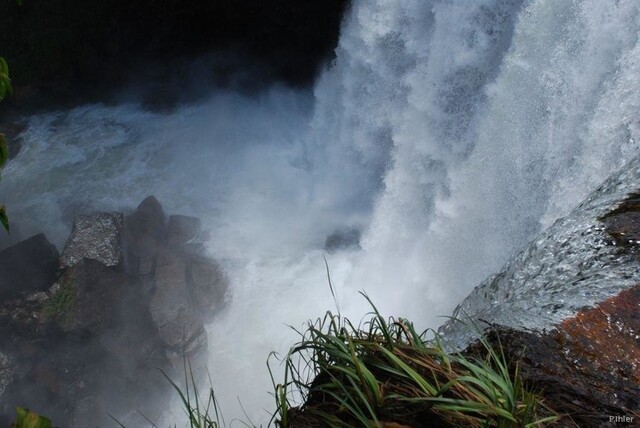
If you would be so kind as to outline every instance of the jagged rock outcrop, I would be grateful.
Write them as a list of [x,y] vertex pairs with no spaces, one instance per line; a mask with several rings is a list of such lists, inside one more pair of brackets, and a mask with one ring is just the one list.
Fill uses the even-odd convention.
[[[159,374],[158,367],[168,373],[182,365],[184,355],[195,364],[206,348],[205,324],[222,305],[227,285],[219,265],[204,254],[199,218],[172,215],[167,223],[161,204],[150,196],[132,214],[106,213],[78,217],[61,257],[42,235],[7,249],[8,261],[16,262],[17,258],[37,267],[46,262],[47,276],[38,284],[0,301],[0,425],[10,420],[16,405],[37,408],[64,426],[78,422],[102,426],[110,424],[109,414],[145,409],[145,415],[159,414],[170,386]],[[15,266],[7,267],[0,263],[0,279]]]
[[54,245],[49,242],[44,234],[39,234],[10,247],[0,252],[0,301],[16,298],[30,293],[47,290],[56,278],[58,266],[58,252]]
[[149,275],[152,271],[155,256],[164,238],[166,223],[164,211],[161,205],[154,196],[149,196],[140,203],[135,212],[125,218],[125,231],[127,246],[125,249],[126,255],[127,272],[143,276]]
[[178,215],[172,215],[169,219],[169,223],[167,233],[167,245],[170,247],[180,248],[193,242],[198,236],[201,230],[201,224],[200,219],[193,217]]
[[155,198],[149,197],[140,204],[136,211],[125,219],[126,235],[130,241],[128,248],[128,269],[131,274],[139,276],[149,294],[149,312],[160,337],[166,347],[168,356],[176,363],[180,362],[184,353],[192,358],[206,347],[206,334],[204,325],[223,304],[227,285],[223,274],[217,263],[204,255],[204,248],[200,241],[202,233],[200,219],[181,215],[171,215],[167,223],[161,206]]
[[172,357],[179,357],[184,349],[189,354],[206,344],[206,337],[203,325],[195,306],[190,296],[190,285],[186,279],[188,259],[183,255],[164,251],[157,258],[154,280],[155,285],[150,304],[150,309],[153,320],[163,341],[172,351]]
[[107,266],[117,266],[121,264],[122,258],[123,215],[119,213],[100,213],[94,215],[80,216],[75,219],[71,234],[65,246],[60,259],[60,265],[62,269],[71,267],[83,259],[95,260]]
[[55,319],[65,331],[85,331],[97,336],[112,328],[120,328],[119,318],[125,307],[134,312],[140,309],[136,306],[141,306],[138,300],[133,299],[133,290],[140,289],[136,278],[127,276],[123,273],[92,259],[82,259],[66,270],[49,291],[49,295],[45,305],[45,311],[47,315]]

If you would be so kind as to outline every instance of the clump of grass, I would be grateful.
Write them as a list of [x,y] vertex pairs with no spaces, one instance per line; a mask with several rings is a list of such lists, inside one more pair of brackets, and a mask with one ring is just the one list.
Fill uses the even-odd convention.
[[[179,396],[189,424],[189,428],[219,428],[227,425],[220,422],[221,416],[213,388],[210,386],[205,400],[202,399],[199,392],[191,364],[185,357],[184,361],[185,385],[184,390],[170,378],[164,371],[160,370],[162,374],[172,386]],[[211,378],[209,378],[209,384],[212,385]]]
[[[218,403],[212,386],[207,390],[206,400],[201,397],[195,378],[191,364],[185,356],[184,359],[184,387],[179,386],[163,369],[158,369],[162,375],[168,382],[179,396],[186,418],[186,423],[189,428],[222,428],[226,426],[218,407]],[[121,428],[127,428],[124,424],[111,414],[109,414],[110,418]],[[158,428],[157,424],[142,413],[139,414],[154,428]],[[208,384],[212,385],[210,375]],[[173,426],[177,428],[178,424]]]
[[301,341],[292,348],[285,359],[285,377],[283,383],[274,384],[277,409],[272,420],[279,427],[308,426],[319,423],[333,427],[383,427],[387,426],[426,427],[497,427],[501,428],[534,427],[557,420],[555,416],[540,416],[554,414],[542,404],[541,396],[524,385],[518,364],[509,364],[500,345],[495,348],[484,338],[480,339],[485,355],[473,357],[446,351],[442,338],[436,335],[430,340],[425,339],[427,332],[418,334],[411,323],[402,319],[384,319],[366,295],[362,293],[372,307],[371,319],[357,327],[341,315],[329,313],[315,322],[309,322],[304,331],[300,332]]

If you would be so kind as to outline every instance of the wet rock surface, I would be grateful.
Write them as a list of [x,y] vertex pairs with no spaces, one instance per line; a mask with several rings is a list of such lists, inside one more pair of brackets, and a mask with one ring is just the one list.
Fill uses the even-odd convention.
[[[42,257],[53,264],[53,273],[38,287],[9,298],[0,299],[0,426],[9,426],[16,405],[30,407],[50,417],[61,426],[109,426],[113,423],[108,414],[118,415],[129,427],[141,424],[139,410],[146,415],[160,415],[171,386],[158,372],[159,368],[170,374],[181,367],[185,356],[195,364],[207,348],[204,325],[224,303],[226,280],[218,264],[201,252],[203,247],[190,245],[194,234],[200,236],[199,219],[179,216],[173,231],[173,242],[169,243],[169,226],[160,203],[150,196],[132,214],[104,213],[76,218],[74,229],[60,258],[62,269],[58,270],[58,253]],[[39,236],[36,241],[42,244],[47,240]],[[5,269],[0,263],[0,278]]]
[[119,213],[100,213],[95,215],[85,216],[79,216],[74,222],[73,229],[61,255],[60,264],[61,268],[69,268],[85,258],[95,260],[107,266],[118,266],[122,260],[123,215]]
[[[510,362],[519,362],[524,380],[541,391],[546,403],[556,412],[565,416],[555,426],[597,427],[640,426],[640,388],[640,260],[640,170],[637,158],[619,174],[610,179],[567,218],[560,220],[535,240],[529,248],[513,260],[502,272],[479,286],[456,310],[455,317],[482,325],[486,320],[493,325],[486,332],[493,343],[502,347]],[[477,331],[462,322],[449,321],[439,330],[460,349],[477,335]],[[472,344],[465,352],[472,352],[480,346]]]
[[[552,426],[566,427],[609,427],[626,425],[612,422],[611,417],[633,417],[635,422],[625,426],[637,426],[639,422],[636,412],[640,405],[639,359],[640,343],[636,333],[640,328],[640,319],[637,315],[637,309],[640,304],[640,285],[595,307],[581,311],[575,317],[569,318],[549,332],[542,333],[492,326],[487,333],[489,341],[497,349],[503,349],[507,360],[511,362],[513,369],[518,363],[524,382],[540,392],[546,405],[562,418]],[[474,344],[464,352],[479,354],[484,351],[482,344]]]
[[[574,316],[585,307],[592,307],[640,283],[640,259],[637,252],[640,245],[628,237],[640,234],[640,223],[637,218],[637,192],[640,187],[640,158],[636,158],[620,171],[611,177],[571,213],[540,234],[525,250],[516,256],[496,275],[490,277],[472,291],[455,310],[453,317],[477,323],[481,321],[516,328],[540,331],[553,328],[564,320]],[[455,347],[462,348],[471,342],[477,335],[473,330],[461,328],[459,324],[449,321],[439,329]]]
[[360,244],[361,234],[360,230],[353,228],[348,229],[341,229],[337,230],[326,237],[324,245],[324,250],[330,253],[334,253],[340,250],[352,250],[361,249]]
[[58,252],[54,245],[49,242],[44,234],[39,234],[10,247],[0,252],[0,301],[23,296],[29,293],[46,290],[56,278],[58,266]]

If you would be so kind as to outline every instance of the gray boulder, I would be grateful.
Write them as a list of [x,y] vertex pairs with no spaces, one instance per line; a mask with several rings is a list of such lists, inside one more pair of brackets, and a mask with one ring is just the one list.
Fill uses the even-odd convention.
[[185,255],[175,253],[165,250],[158,255],[155,273],[155,289],[151,298],[149,309],[153,320],[163,342],[177,353],[193,344],[206,343],[202,322],[198,310],[192,303],[190,288],[186,275],[189,263]]
[[111,328],[118,322],[124,298],[129,290],[136,287],[136,281],[124,274],[97,261],[89,259],[82,259],[66,270],[53,287],[48,292],[49,296],[44,305],[44,309],[47,316],[58,321],[65,331],[86,331],[96,335],[102,334],[106,329]]
[[346,228],[344,229],[338,229],[326,237],[324,245],[324,250],[330,253],[334,253],[341,250],[356,250],[362,248],[360,247],[361,231],[355,228]]
[[171,215],[169,221],[167,235],[167,243],[169,246],[180,247],[184,246],[194,241],[199,237],[201,230],[201,222],[199,218],[180,215]]
[[158,250],[161,246],[165,238],[166,222],[165,215],[162,206],[155,197],[149,196],[138,206],[135,212],[125,218],[125,247],[126,255],[127,271],[135,275],[148,275],[152,273],[155,256]]
[[98,261],[106,266],[119,266],[122,261],[122,251],[121,247],[123,232],[123,215],[119,213],[100,213],[95,215],[79,216],[75,219],[72,232],[64,248],[60,261],[60,266],[65,269],[72,266],[85,258]]
[[49,242],[44,234],[39,234],[19,243],[0,252],[0,300],[15,298],[24,295],[48,289],[56,281],[59,254],[55,246]]
[[213,260],[204,256],[192,255],[187,256],[186,276],[186,280],[189,287],[189,295],[191,303],[205,322],[210,320],[217,310],[221,309],[225,300],[225,296],[228,286],[227,280],[220,266]]

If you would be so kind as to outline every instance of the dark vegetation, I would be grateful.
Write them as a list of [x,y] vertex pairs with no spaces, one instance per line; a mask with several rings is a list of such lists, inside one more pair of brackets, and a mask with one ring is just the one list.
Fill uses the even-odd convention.
[[[5,59],[0,56],[0,101],[2,101],[7,94],[12,92],[11,81],[9,75],[9,68]],[[0,133],[0,171],[7,161],[9,156],[9,151],[4,134]],[[0,203],[0,224],[5,228],[8,233],[9,230],[9,224],[5,206]]]

